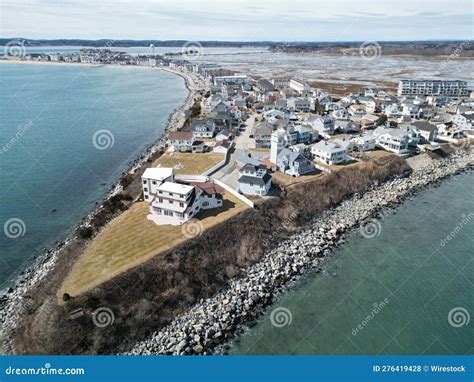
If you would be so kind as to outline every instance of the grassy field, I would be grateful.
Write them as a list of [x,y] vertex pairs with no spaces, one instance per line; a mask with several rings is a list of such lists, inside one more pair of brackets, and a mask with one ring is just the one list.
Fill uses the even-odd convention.
[[195,235],[200,234],[203,230],[221,222],[249,207],[229,193],[225,193],[223,207],[203,212],[198,218],[181,226],[174,226],[168,225],[160,226],[147,219],[149,212],[149,203],[137,202],[121,215],[108,224],[105,228],[92,242],[73,267],[59,291],[58,298],[60,302],[65,291],[72,296],[76,296],[89,290],[131,268],[138,265]]
[[176,174],[182,174],[199,175],[215,165],[224,159],[224,154],[208,153],[184,153],[176,152],[174,153],[165,153],[153,163],[155,167],[159,165],[166,167],[170,167],[174,168]]
[[275,182],[284,187],[290,186],[304,182],[310,181],[313,180],[318,177],[323,176],[321,175],[325,174],[318,171],[315,171],[314,173],[297,177],[293,177],[287,174],[282,173],[280,172],[276,172],[272,174],[272,178]]

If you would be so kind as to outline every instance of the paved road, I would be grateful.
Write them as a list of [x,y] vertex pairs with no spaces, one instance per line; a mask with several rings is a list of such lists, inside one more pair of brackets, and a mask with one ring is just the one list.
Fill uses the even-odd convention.
[[252,112],[247,120],[246,129],[240,135],[235,138],[234,146],[231,153],[227,164],[212,176],[222,181],[237,190],[238,171],[235,166],[236,159],[242,156],[247,156],[249,152],[256,158],[268,157],[270,154],[263,152],[256,152],[251,150],[255,148],[255,143],[253,138],[250,138],[250,135],[253,130],[255,123],[255,118],[259,115]]

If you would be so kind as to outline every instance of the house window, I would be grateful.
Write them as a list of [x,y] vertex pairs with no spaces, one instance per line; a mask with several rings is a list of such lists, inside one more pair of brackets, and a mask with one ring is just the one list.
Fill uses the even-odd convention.
[[152,183],[154,185],[156,185],[156,181],[153,180]]
[[250,183],[250,186],[253,187],[255,185],[252,183]]
[[148,188],[146,187],[144,187],[144,191],[147,192],[148,192]]
[[173,193],[169,193],[169,196],[173,196]]
[[175,202],[173,200],[169,200],[169,204],[173,204]]
[[159,203],[163,203],[163,199],[161,198],[159,198]]
[[147,184],[147,180],[143,180],[143,184]]
[[184,203],[182,202],[179,203],[180,207],[184,207]]
[[163,194],[163,191],[159,191],[159,194]]
[[144,198],[147,199],[150,197],[147,195],[145,195]]
[[209,206],[209,202],[204,202],[203,201],[202,206]]
[[173,212],[172,211],[164,210],[164,215],[169,216],[173,216]]

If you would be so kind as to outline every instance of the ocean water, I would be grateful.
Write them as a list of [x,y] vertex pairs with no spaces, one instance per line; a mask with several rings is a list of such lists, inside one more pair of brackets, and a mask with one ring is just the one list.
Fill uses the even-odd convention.
[[474,172],[448,179],[439,186],[426,189],[381,219],[372,238],[366,238],[356,231],[348,236],[346,242],[337,249],[323,272],[308,274],[270,307],[255,326],[233,341],[229,353],[235,354],[473,354],[474,288]]
[[13,278],[32,261],[33,256],[43,253],[43,249],[66,237],[80,220],[95,208],[96,202],[101,200],[131,162],[136,159],[145,148],[162,134],[169,116],[186,99],[187,91],[183,79],[172,74],[149,68],[84,67],[55,65],[13,64],[0,64],[0,289],[10,285]]

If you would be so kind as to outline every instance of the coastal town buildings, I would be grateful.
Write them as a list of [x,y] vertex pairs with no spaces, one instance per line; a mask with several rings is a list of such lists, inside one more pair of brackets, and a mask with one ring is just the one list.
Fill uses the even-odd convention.
[[464,97],[469,95],[469,93],[466,81],[462,81],[456,80],[452,81],[442,80],[400,80],[398,88],[398,96],[407,95],[429,95],[457,97]]
[[180,176],[180,180],[176,180],[172,168],[147,168],[142,176],[142,187],[145,202],[148,202],[150,206],[150,214],[148,218],[159,225],[181,225],[197,215],[204,210],[221,207],[223,202],[222,193],[222,188],[204,176],[200,178],[190,177],[187,181],[185,176]]

